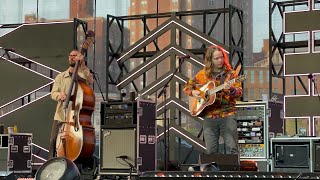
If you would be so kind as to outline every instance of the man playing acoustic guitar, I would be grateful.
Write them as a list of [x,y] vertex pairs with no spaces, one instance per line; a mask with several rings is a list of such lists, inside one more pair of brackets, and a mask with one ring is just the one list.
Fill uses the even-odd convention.
[[238,145],[238,140],[237,123],[235,119],[236,107],[236,99],[242,95],[241,80],[239,80],[236,73],[231,67],[228,61],[228,57],[222,48],[218,46],[211,46],[207,48],[205,56],[205,67],[197,73],[193,80],[189,80],[184,87],[184,93],[191,97],[195,97],[195,103],[190,105],[192,106],[190,110],[192,115],[204,118],[203,126],[204,130],[204,137],[208,154],[218,153],[219,139],[220,135],[223,137],[226,149],[224,150],[228,154],[239,154]]

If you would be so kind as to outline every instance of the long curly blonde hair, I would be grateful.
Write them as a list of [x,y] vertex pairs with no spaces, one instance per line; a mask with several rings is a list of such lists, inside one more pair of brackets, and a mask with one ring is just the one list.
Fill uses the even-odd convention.
[[221,51],[223,53],[224,61],[224,68],[227,72],[228,71],[232,69],[230,64],[229,63],[228,57],[226,53],[223,49],[222,47],[218,46],[209,46],[206,51],[205,58],[205,68],[204,66],[206,76],[209,77],[212,75],[214,69],[214,65],[212,61],[214,51]]

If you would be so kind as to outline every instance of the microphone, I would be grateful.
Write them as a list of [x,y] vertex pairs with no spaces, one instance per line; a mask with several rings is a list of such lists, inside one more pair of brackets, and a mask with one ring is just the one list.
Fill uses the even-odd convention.
[[128,159],[128,156],[124,155],[120,155],[122,156],[118,156],[115,158]]
[[179,59],[186,59],[190,58],[190,55],[186,55],[182,56],[178,56]]
[[6,51],[16,52],[15,51],[15,49],[13,48],[2,48]]

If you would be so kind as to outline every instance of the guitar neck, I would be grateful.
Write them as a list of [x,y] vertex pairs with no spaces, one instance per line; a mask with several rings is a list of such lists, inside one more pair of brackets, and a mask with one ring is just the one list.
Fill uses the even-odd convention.
[[235,81],[235,79],[231,79],[233,80],[229,80],[226,84],[221,84],[223,85],[218,86],[208,92],[211,94],[218,93],[216,92],[220,91],[225,88],[227,84],[233,84]]

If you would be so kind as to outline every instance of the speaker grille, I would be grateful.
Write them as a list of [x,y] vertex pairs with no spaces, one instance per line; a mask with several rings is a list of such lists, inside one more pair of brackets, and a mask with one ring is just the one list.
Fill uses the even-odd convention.
[[130,169],[129,165],[121,159],[115,157],[122,156],[128,156],[128,159],[126,159],[128,162],[135,166],[136,164],[136,130],[135,128],[131,128],[129,129],[102,129],[103,142],[102,143],[103,147],[102,148],[102,158],[101,169]]
[[8,148],[0,148],[0,171],[7,171],[8,154]]

